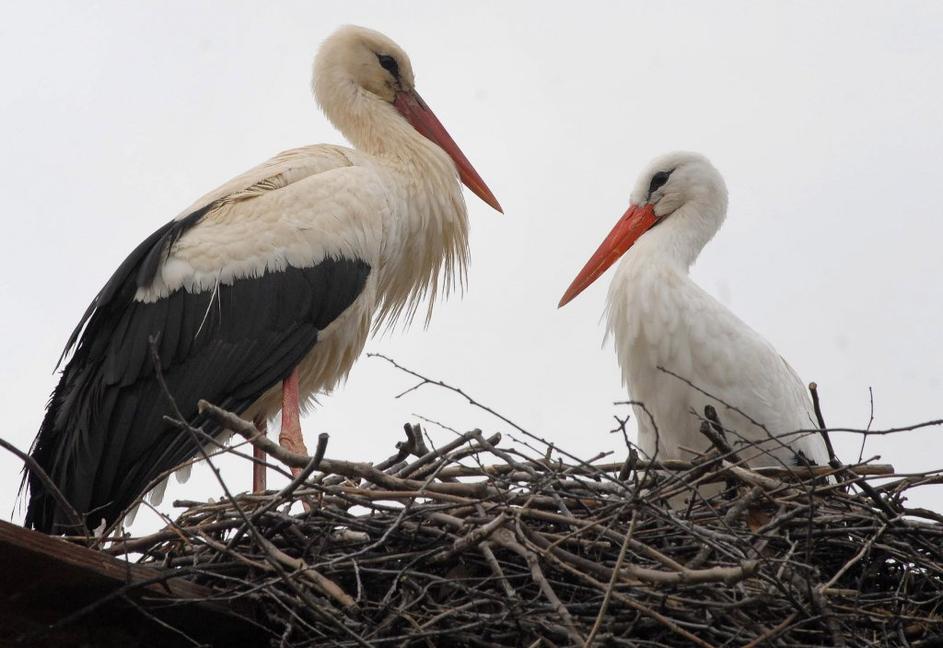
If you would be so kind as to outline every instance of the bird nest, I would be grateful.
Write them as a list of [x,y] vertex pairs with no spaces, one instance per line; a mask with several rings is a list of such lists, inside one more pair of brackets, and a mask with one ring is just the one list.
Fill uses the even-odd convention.
[[712,442],[711,450],[686,462],[643,461],[631,448],[625,461],[612,462],[609,454],[583,460],[503,419],[512,438],[473,430],[438,448],[429,448],[419,427],[409,425],[393,456],[372,464],[325,458],[326,435],[321,436],[314,456],[294,455],[257,433],[252,424],[204,402],[211,416],[269,454],[275,467],[303,469],[284,489],[258,494],[230,494],[215,502],[176,502],[186,510],[162,532],[115,542],[105,550],[114,555],[133,555],[171,577],[180,572],[215,591],[221,600],[244,599],[277,646],[680,646],[941,645],[943,635],[943,515],[904,506],[908,491],[940,481],[939,471],[906,477],[874,463],[796,468],[747,468],[724,440],[723,425],[709,409],[702,429]]

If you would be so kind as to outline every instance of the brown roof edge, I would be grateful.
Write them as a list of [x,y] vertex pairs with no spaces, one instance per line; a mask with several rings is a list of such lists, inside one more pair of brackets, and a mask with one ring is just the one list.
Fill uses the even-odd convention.
[[[130,563],[63,540],[0,521],[0,648],[11,646],[76,646],[80,645],[113,646],[193,646],[195,641],[202,644],[239,647],[265,645],[267,633],[253,621],[255,614],[249,601],[239,601],[235,604],[211,600],[212,590],[156,569]],[[49,633],[50,626],[94,605],[93,610]]]

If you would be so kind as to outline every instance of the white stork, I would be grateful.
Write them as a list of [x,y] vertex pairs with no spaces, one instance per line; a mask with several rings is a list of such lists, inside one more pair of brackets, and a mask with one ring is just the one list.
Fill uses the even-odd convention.
[[[161,417],[171,412],[156,378],[148,340],[155,335],[163,374],[179,409],[191,424],[219,434],[196,409],[201,398],[260,421],[283,411],[280,442],[294,450],[303,450],[298,411],[319,392],[328,391],[347,375],[373,327],[398,317],[411,318],[423,298],[432,299],[463,281],[468,250],[468,222],[459,179],[494,209],[502,211],[496,199],[417,92],[409,57],[393,41],[376,31],[350,26],[339,29],[323,43],[314,62],[313,91],[322,111],[356,148],[316,145],[286,151],[207,194],[140,244],[124,261],[89,306],[65,347],[73,353],[53,394],[31,453],[90,527],[115,520],[155,477],[197,453],[189,434],[167,428]],[[26,525],[47,532],[68,532],[66,519],[40,480],[30,475]]]
[[[727,191],[722,177],[706,158],[695,153],[677,152],[657,158],[640,177],[631,195],[629,208],[566,291],[559,306],[567,304],[624,255],[608,291],[607,326],[614,339],[623,379],[633,400],[644,405],[634,406],[641,451],[663,459],[688,459],[683,448],[703,450],[710,442],[698,431],[705,405],[712,404],[721,412],[722,423],[739,437],[727,441],[752,465],[826,464],[829,456],[819,433],[794,433],[816,429],[811,400],[800,378],[768,342],[690,279],[688,271],[702,249],[721,227],[727,210]],[[744,449],[746,443],[758,444]]]

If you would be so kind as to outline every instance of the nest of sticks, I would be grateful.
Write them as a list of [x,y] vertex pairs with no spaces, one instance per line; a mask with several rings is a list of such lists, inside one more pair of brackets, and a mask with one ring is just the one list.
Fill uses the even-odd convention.
[[438,448],[429,448],[418,425],[405,425],[406,437],[391,456],[372,464],[326,458],[327,435],[322,435],[313,456],[293,454],[259,434],[251,423],[204,402],[212,417],[267,453],[274,469],[303,469],[284,489],[258,494],[230,494],[215,502],[175,502],[186,510],[165,529],[149,536],[116,540],[103,550],[163,569],[169,579],[179,572],[213,589],[221,599],[248,599],[275,646],[828,646],[943,646],[943,515],[905,506],[908,491],[941,481],[940,471],[894,476],[892,467],[867,462],[798,468],[747,468],[726,441],[721,419],[708,407],[702,428],[712,450],[685,462],[646,462],[630,446],[624,461],[606,454],[583,460],[501,418],[509,428],[507,436],[471,431]]

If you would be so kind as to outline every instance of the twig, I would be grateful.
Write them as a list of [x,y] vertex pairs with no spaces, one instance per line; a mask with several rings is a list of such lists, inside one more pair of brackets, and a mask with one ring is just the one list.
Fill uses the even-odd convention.
[[33,458],[5,440],[0,437],[0,446],[15,455],[23,461],[27,470],[38,478],[46,491],[50,494],[67,517],[69,521],[68,526],[79,531],[84,531],[86,527],[82,518],[53,481]]
[[637,509],[632,515],[629,528],[620,549],[614,568],[597,615],[589,634],[584,644],[584,648],[590,648],[595,637],[598,632],[604,617],[608,608],[609,602],[625,558],[626,552],[632,536],[634,532],[637,518]]
[[811,382],[808,386],[812,398],[814,411],[821,434],[825,442],[830,464],[838,464],[840,463],[835,454],[824,418],[821,409],[817,386],[817,382]]

